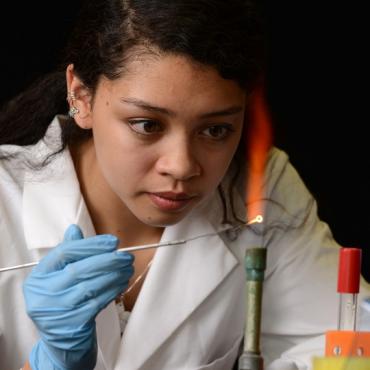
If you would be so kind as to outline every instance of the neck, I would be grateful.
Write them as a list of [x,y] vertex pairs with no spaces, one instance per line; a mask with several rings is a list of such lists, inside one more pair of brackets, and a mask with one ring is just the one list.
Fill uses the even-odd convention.
[[97,234],[103,234],[107,233],[115,235],[121,240],[120,247],[134,245],[151,243],[159,241],[164,229],[147,225],[137,219],[114,192],[106,181],[97,163],[93,139],[88,140],[75,146],[70,148],[71,153],[77,175],[80,185],[82,194],[90,214],[95,230]]

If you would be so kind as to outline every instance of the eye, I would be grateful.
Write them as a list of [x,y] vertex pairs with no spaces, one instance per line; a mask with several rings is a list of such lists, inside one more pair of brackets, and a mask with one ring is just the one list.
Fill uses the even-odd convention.
[[161,125],[157,122],[152,120],[129,120],[128,123],[131,129],[140,134],[145,135],[149,135],[157,133],[162,131],[163,129]]
[[221,140],[227,137],[230,133],[234,131],[232,125],[228,124],[224,124],[220,125],[216,125],[205,128],[207,129],[202,130],[202,135],[206,136],[214,140]]

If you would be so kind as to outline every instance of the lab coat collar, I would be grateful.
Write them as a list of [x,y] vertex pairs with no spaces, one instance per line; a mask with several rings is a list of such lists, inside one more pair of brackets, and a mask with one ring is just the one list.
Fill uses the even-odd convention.
[[[25,174],[23,201],[23,226],[25,239],[28,249],[52,248],[63,240],[64,232],[71,223],[80,225],[85,237],[95,235],[95,231],[85,203],[81,193],[78,180],[69,150],[67,149],[52,158],[50,164],[36,171],[26,167]],[[50,125],[44,138],[34,145],[27,156],[33,160],[44,159],[47,155],[57,151],[60,146],[60,117],[56,117]]]
[[[195,239],[188,242],[184,245],[159,248],[156,253],[153,262],[130,317],[123,336],[115,370],[129,370],[140,369],[161,347],[192,314],[217,288],[238,264],[238,260],[230,250],[219,235]],[[176,225],[166,228],[161,241],[186,239],[201,235],[214,233],[218,229],[210,223],[205,212],[194,212]]]

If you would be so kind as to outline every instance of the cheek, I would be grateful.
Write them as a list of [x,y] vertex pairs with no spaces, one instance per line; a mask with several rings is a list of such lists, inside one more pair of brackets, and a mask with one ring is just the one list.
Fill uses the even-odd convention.
[[148,150],[140,147],[134,139],[121,131],[115,134],[106,135],[103,137],[97,135],[95,144],[98,164],[101,172],[109,185],[118,194],[131,193],[145,185],[148,174],[151,173],[155,160],[153,151]]
[[203,156],[204,160],[202,162],[202,166],[206,171],[206,175],[208,185],[213,188],[217,187],[222,180],[226,173],[234,157],[235,152],[237,148],[237,145],[231,145],[228,149],[223,152],[218,153],[218,154]]
[[97,161],[101,171],[110,183],[114,179],[121,181],[121,179],[128,180],[138,172],[143,171],[140,167],[144,164],[140,160],[141,156],[137,146],[124,131],[123,127],[119,125],[109,124],[108,121],[104,127],[95,125],[93,132],[95,149],[97,158]]
[[207,168],[208,177],[209,181],[208,182],[212,183],[212,187],[217,187],[218,185],[222,180],[229,166],[230,162],[229,158],[219,158],[217,161],[215,157],[215,160],[211,161],[208,161],[204,168]]
[[97,153],[97,159],[102,172],[111,179],[116,179],[120,181],[124,180],[128,183],[134,179],[140,177],[147,172],[150,166],[149,160],[146,160],[144,156],[140,152],[137,147],[131,145],[123,140],[119,140],[115,139],[104,144],[102,142],[98,144],[96,149]]

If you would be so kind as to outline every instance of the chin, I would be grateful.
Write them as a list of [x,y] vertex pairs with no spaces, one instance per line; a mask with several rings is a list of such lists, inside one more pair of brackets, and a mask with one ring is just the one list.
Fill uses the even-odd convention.
[[188,210],[188,212],[182,211],[184,212],[176,213],[170,213],[163,214],[162,211],[160,215],[155,215],[147,216],[143,218],[140,218],[141,221],[146,224],[150,226],[157,227],[165,227],[174,225],[178,223],[186,217],[189,212]]

